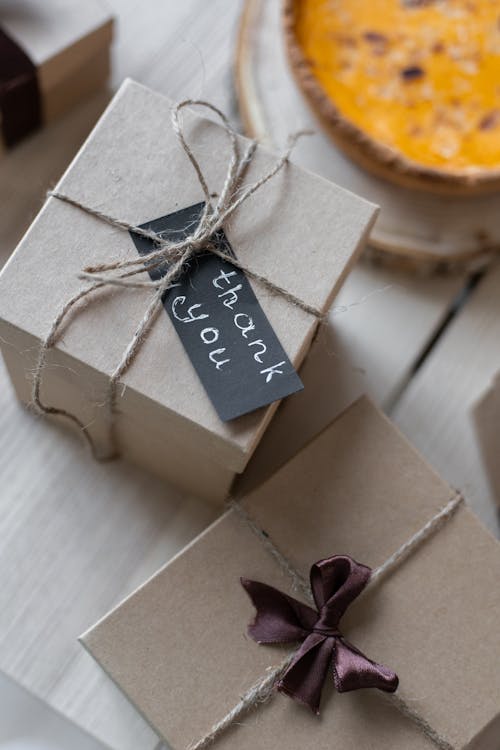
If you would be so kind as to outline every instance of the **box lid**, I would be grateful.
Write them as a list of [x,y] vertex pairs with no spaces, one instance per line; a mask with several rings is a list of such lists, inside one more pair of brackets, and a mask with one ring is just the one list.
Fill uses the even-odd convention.
[[[239,582],[240,576],[262,581],[301,598],[256,534],[231,509],[152,578],[83,636],[82,643],[174,750],[183,750],[197,741],[239,701],[240,696],[288,653],[280,646],[259,646],[245,634],[255,612]],[[500,730],[500,591],[500,547],[462,503],[451,518],[367,594],[352,604],[340,628],[348,640],[370,657],[396,671],[400,679],[398,694],[456,750],[497,750]],[[245,500],[245,509],[300,574],[307,576],[311,563],[333,554],[348,554],[373,568],[380,565],[456,496],[376,408],[363,398],[349,409],[269,481]],[[320,717],[280,694],[247,714],[243,721],[216,741],[213,748],[313,748],[326,750],[369,747],[374,750],[430,750],[434,745],[376,689],[341,694],[333,693],[333,680],[327,676]]]
[[[239,261],[315,308],[326,311],[361,248],[377,211],[373,205],[291,164],[258,191],[231,217],[224,230]],[[171,101],[130,80],[124,84],[56,188],[84,204],[137,225],[199,202],[204,197],[191,164],[179,145],[170,123]],[[63,202],[50,197],[0,276],[0,318],[39,340],[46,335],[53,320],[68,299],[86,284],[77,277],[84,266],[116,258],[138,257],[129,235]],[[171,421],[180,434],[186,428],[186,440],[197,440],[217,461],[238,472],[244,468],[277,404],[225,423],[218,418],[166,314],[158,320],[125,377],[118,408],[124,412],[144,413],[146,420]],[[151,291],[134,289],[103,294],[73,315],[56,347],[70,367],[85,371],[89,380],[110,374],[120,359],[146,309]],[[316,326],[316,319],[279,295],[271,294],[257,282],[251,282],[261,305],[292,363],[298,368],[305,354]],[[220,190],[225,177],[229,155],[226,134],[220,126],[191,112],[185,115],[186,134],[199,159],[211,190]],[[244,180],[254,180],[275,164],[276,156],[259,147]]]
[[472,414],[483,461],[494,497],[498,505],[500,505],[500,467],[498,459],[499,453],[498,439],[500,427],[500,374],[498,374],[491,385],[481,397],[473,406]]

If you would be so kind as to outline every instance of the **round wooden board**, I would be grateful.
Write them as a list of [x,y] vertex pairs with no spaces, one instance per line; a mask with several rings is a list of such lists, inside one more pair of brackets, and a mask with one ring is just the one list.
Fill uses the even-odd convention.
[[386,262],[433,270],[472,267],[482,264],[500,249],[500,194],[458,198],[431,194],[403,188],[370,175],[348,160],[322,132],[302,97],[288,67],[281,29],[281,0],[246,0],[241,22],[237,51],[236,70],[236,84],[243,124],[248,134],[273,148],[282,148],[290,132],[304,128],[315,129],[314,136],[301,139],[293,155],[293,160],[302,166],[325,177],[379,205],[381,210],[371,236],[372,254]]

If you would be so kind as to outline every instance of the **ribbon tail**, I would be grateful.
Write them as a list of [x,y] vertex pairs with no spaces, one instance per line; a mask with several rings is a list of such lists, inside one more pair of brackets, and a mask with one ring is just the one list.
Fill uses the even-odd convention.
[[335,639],[316,633],[312,633],[308,637],[278,684],[277,689],[295,700],[308,706],[315,714],[319,714],[322,689],[329,670],[335,648]]
[[357,649],[342,638],[337,638],[334,659],[334,679],[336,688],[340,693],[365,688],[376,688],[385,692],[395,692],[399,683],[398,677],[392,670],[369,659]]

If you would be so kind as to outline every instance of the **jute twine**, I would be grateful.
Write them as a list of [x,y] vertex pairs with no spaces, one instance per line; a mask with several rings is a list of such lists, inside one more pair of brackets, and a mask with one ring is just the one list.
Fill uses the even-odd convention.
[[[217,721],[201,739],[189,745],[188,750],[202,750],[212,744],[228,730],[240,721],[244,714],[273,698],[277,693],[275,687],[294,658],[297,651],[293,651],[276,667],[267,671],[265,675],[249,688],[229,712],[221,719]],[[381,565],[372,571],[370,580],[362,595],[378,585],[404,562],[421,544],[427,540],[451,519],[463,501],[463,497],[458,493],[407,541],[402,545]],[[284,572],[291,579],[292,587],[314,606],[314,602],[309,584],[277,547],[272,540],[249,515],[239,502],[232,501],[229,506],[258,539]],[[457,750],[444,736],[434,729],[424,717],[398,694],[380,694],[400,711],[404,716],[411,720],[421,733],[440,750]]]
[[[81,279],[91,283],[67,301],[53,321],[49,331],[40,347],[33,377],[32,392],[32,405],[38,413],[61,417],[74,423],[81,431],[95,458],[101,461],[115,459],[119,454],[115,419],[120,380],[134,362],[162,307],[164,295],[186,271],[188,264],[196,254],[209,252],[242,271],[272,294],[280,295],[291,304],[319,320],[324,319],[324,313],[220,250],[211,240],[224,224],[249,198],[277,175],[285,166],[298,139],[310,131],[299,131],[290,137],[286,150],[269,171],[249,185],[242,186],[242,178],[257,149],[256,141],[250,141],[241,157],[237,135],[226,117],[218,108],[206,101],[189,99],[176,104],[172,110],[171,123],[181,147],[194,169],[203,193],[205,203],[199,223],[187,237],[175,242],[167,240],[158,233],[116,218],[58,191],[49,191],[48,196],[70,205],[115,228],[149,240],[154,244],[151,252],[136,258],[118,260],[85,267],[79,275]],[[83,302],[89,302],[97,291],[110,288],[129,289],[152,289],[151,298],[137,327],[117,366],[111,374],[103,403],[108,428],[107,451],[101,455],[90,433],[87,425],[71,412],[45,403],[41,395],[42,377],[47,362],[48,352],[58,342],[64,322]],[[224,183],[215,205],[200,165],[185,137],[180,111],[189,106],[198,106],[208,109],[219,118],[230,143],[230,154]],[[158,281],[135,278],[159,267],[169,269]]]

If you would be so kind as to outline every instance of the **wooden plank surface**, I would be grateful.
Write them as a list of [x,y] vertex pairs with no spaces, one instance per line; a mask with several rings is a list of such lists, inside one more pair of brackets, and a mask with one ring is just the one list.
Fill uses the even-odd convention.
[[16,402],[1,365],[0,408],[4,425],[0,442],[2,487],[0,503],[0,568],[4,585],[0,588],[0,668],[113,749],[155,748],[157,738],[77,643],[77,636],[159,567],[211,521],[216,511],[203,503],[182,495],[127,464],[96,465],[77,438],[31,415]]
[[[158,739],[77,644],[76,637],[201,530],[215,516],[213,509],[177,492],[139,470],[125,464],[95,465],[70,434],[31,416],[16,403],[2,365],[0,369],[0,477],[0,566],[3,584],[0,588],[0,668],[113,750],[154,750]],[[317,431],[363,389],[389,409],[402,397],[395,413],[404,430],[428,453],[426,434],[433,434],[431,460],[456,485],[471,480],[465,467],[458,476],[455,465],[470,459],[459,456],[458,450],[470,451],[470,442],[458,445],[451,426],[443,451],[444,399],[451,390],[446,375],[447,353],[441,365],[440,391],[432,394],[432,372],[427,378],[425,362],[411,384],[412,370],[440,326],[465,279],[461,278],[412,278],[401,273],[361,266],[344,287],[329,323],[320,334],[303,372],[308,390],[285,403],[252,464],[253,482],[264,475]],[[231,0],[164,0],[112,0],[118,17],[113,87],[127,74],[176,98],[202,96],[218,103],[237,121],[231,80],[235,33],[242,2]],[[0,164],[0,254],[4,261],[41,203],[45,190],[60,174],[107,101],[104,93],[19,148]],[[493,523],[493,514],[480,486],[472,493],[478,510]],[[483,327],[468,327],[465,333],[475,336],[478,351]],[[446,333],[431,354],[435,360],[446,342]],[[462,357],[468,356],[468,341],[455,334],[462,347]],[[494,332],[494,316],[489,312],[489,328]],[[435,409],[440,427],[433,433]],[[464,404],[470,396],[463,391]]]
[[281,405],[276,418],[270,425],[247,470],[242,486],[245,490],[263,479],[303,446],[353,400],[363,393],[367,393],[388,411],[410,376],[414,364],[442,322],[449,304],[462,285],[462,278],[412,278],[399,271],[372,267],[361,263],[351,274],[336,301],[328,323],[322,327],[301,371],[305,389],[289,398]]
[[[396,422],[420,450],[450,483],[462,490],[473,508],[487,525],[498,535],[500,531],[497,503],[500,499],[493,497],[481,455],[473,417],[474,407],[500,371],[500,265],[496,265],[478,284],[463,307],[448,326],[446,334],[426,359],[403,393],[392,414]],[[500,441],[497,454],[500,460]]]
[[0,672],[0,749],[9,750],[102,750],[102,745],[82,731],[63,716],[53,711],[44,703],[12,681]]

